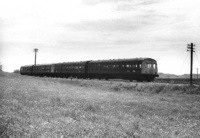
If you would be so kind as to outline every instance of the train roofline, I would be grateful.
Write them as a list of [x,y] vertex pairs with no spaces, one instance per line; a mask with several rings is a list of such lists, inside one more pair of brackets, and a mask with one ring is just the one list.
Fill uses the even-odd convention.
[[[90,63],[94,63],[109,62],[117,62],[122,61],[120,62],[127,61],[141,61],[148,60],[152,60],[157,61],[155,59],[149,58],[131,58],[129,59],[116,59],[102,60],[93,60],[83,61],[71,62],[67,62],[55,63],[41,64],[36,64],[36,66],[45,66],[52,65],[67,64],[84,64],[88,62]],[[35,65],[26,65],[24,66],[20,66],[23,67],[30,67]]]
[[126,61],[140,61],[149,60],[147,59],[157,61],[155,59],[149,58],[131,58],[129,59],[117,59],[103,60],[93,60],[89,62],[91,63],[95,63],[108,62],[113,62]]
[[[88,61],[78,61],[76,62],[68,62],[54,63],[40,64],[36,64],[36,66],[45,66],[52,65],[66,64],[85,64],[86,62],[90,62]],[[20,67],[28,67],[35,66],[34,64],[30,65],[25,65]]]

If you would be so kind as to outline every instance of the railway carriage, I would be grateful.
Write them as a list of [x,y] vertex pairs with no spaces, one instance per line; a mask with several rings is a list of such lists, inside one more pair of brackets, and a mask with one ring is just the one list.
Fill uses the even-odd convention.
[[57,77],[63,77],[67,78],[68,77],[72,77],[85,78],[86,76],[87,65],[88,61],[84,61],[86,62],[77,62],[61,63],[55,64],[54,72],[54,76]]
[[131,81],[134,80],[141,81],[145,80],[150,81],[154,80],[154,78],[158,76],[157,73],[157,64],[155,60],[154,59],[146,58],[136,58],[134,59],[129,59],[109,60],[105,60],[93,61],[89,62],[88,67],[88,76],[91,78],[96,78],[103,79],[101,78],[108,79],[127,79]]
[[33,73],[33,66],[22,66],[20,69],[20,74],[23,75],[32,75]]
[[50,76],[51,74],[51,65],[38,65],[35,67],[34,65],[33,69],[34,67],[33,71],[35,76],[40,76],[41,77],[46,76]]

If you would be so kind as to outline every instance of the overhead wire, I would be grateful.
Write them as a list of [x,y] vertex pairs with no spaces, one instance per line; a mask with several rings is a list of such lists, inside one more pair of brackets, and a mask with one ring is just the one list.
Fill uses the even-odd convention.
[[182,72],[183,65],[184,65],[186,60],[188,57],[189,53],[188,53],[180,69],[178,74],[180,74],[181,70]]
[[187,62],[187,66],[186,75],[188,71],[189,74],[190,70],[190,60],[187,60],[188,64]]
[[194,52],[196,56],[198,63],[200,64],[199,58],[198,57],[196,53],[197,52]]

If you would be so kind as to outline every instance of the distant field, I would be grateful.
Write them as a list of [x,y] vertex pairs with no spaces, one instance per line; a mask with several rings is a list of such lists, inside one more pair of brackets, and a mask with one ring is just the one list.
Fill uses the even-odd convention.
[[23,138],[51,138],[90,137],[115,138],[120,137],[129,138],[167,138],[171,137],[190,138],[200,138],[200,86],[195,86],[191,87],[187,85],[143,83],[99,80],[93,80],[49,78],[44,78],[25,76],[0,72],[0,137]]

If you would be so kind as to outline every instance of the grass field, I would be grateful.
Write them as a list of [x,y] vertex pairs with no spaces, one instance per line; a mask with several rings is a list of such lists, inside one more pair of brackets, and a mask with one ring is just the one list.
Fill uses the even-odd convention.
[[145,83],[128,82],[96,80],[92,80],[49,78],[41,78],[37,77],[23,76],[17,74],[0,73],[0,137],[5,138],[9,137],[14,138],[60,138],[81,137],[116,138],[116,137],[133,138],[200,138],[200,86],[196,86],[192,87],[184,85]]

